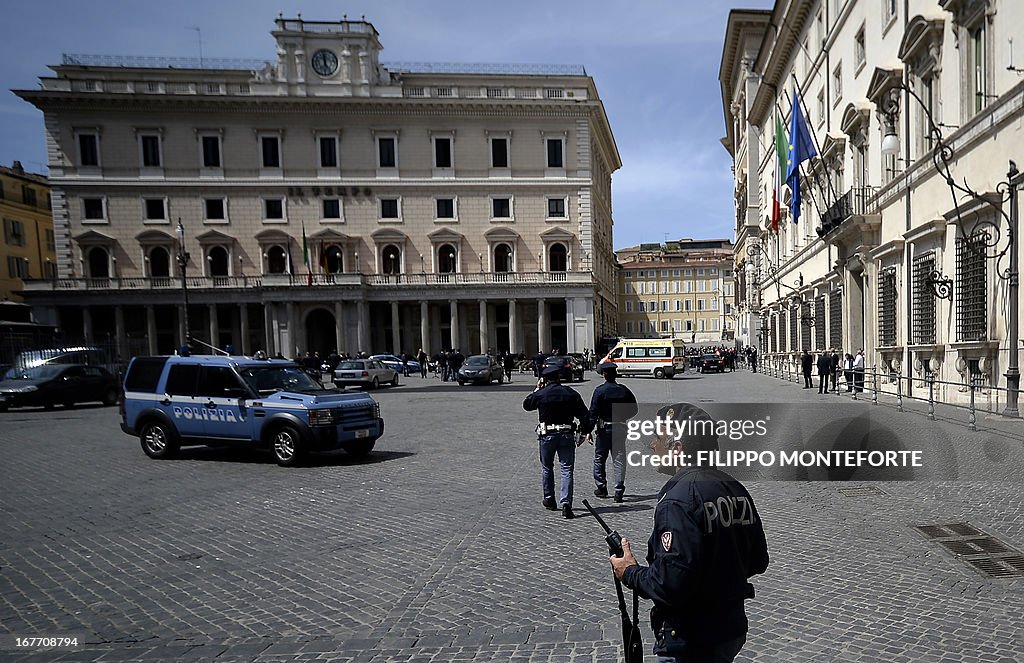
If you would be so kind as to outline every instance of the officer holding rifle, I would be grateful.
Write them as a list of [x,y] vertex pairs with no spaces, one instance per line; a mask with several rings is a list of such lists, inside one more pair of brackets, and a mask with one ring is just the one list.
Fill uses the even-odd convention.
[[[749,492],[729,474],[711,466],[696,466],[698,450],[718,450],[718,441],[711,425],[707,436],[683,437],[679,442],[657,437],[651,446],[659,456],[673,449],[683,452],[693,466],[683,467],[663,486],[655,512],[654,530],[648,542],[647,567],[638,565],[627,539],[622,538],[623,557],[609,557],[616,579],[655,604],[651,612],[652,630],[656,639],[654,650],[661,663],[730,663],[744,646],[748,624],[743,602],[755,595],[748,578],[766,571],[769,557],[761,521]],[[681,403],[660,409],[659,418],[680,420],[712,420],[702,408]]]

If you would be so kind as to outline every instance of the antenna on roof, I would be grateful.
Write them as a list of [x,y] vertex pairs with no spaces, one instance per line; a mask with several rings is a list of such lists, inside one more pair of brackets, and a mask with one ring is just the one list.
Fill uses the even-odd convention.
[[197,26],[189,26],[184,29],[197,31],[198,48],[199,50],[199,56],[200,68],[204,68],[204,62],[202,46],[201,28]]

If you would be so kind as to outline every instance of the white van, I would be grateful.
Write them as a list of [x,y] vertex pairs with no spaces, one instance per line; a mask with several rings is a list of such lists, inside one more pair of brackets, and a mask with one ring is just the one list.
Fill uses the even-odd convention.
[[652,376],[658,378],[671,378],[677,373],[685,373],[687,366],[687,359],[685,353],[685,342],[681,339],[620,339],[603,359],[601,363],[610,361],[616,363],[619,375]]

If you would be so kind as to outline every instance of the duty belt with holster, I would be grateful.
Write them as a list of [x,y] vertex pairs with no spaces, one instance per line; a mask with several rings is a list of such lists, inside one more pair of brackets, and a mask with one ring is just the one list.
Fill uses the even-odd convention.
[[537,435],[546,435],[563,432],[570,432],[575,430],[575,426],[572,424],[549,424],[542,422],[537,425],[536,429]]

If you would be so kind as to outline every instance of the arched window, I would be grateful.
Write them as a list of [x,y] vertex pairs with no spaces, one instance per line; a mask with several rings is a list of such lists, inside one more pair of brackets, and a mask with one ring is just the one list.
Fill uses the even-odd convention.
[[395,244],[388,244],[383,247],[381,255],[381,263],[383,273],[389,275],[396,275],[401,273],[401,251]]
[[508,244],[502,243],[494,247],[494,258],[493,263],[495,272],[513,272],[513,254],[512,249]]
[[344,254],[342,248],[337,245],[331,245],[325,251],[323,257],[323,266],[326,272],[332,274],[338,274],[344,272]]
[[565,245],[560,243],[554,243],[549,247],[548,254],[548,269],[552,272],[567,272],[567,249]]
[[439,273],[446,274],[455,273],[457,270],[457,262],[458,254],[456,248],[451,244],[446,243],[438,246],[438,269]]
[[287,255],[284,249],[280,246],[275,245],[269,248],[265,253],[266,265],[266,273],[271,274],[282,274],[287,272]]
[[214,277],[225,277],[229,275],[229,259],[227,250],[221,246],[214,246],[209,251],[207,255],[207,259],[209,270],[209,276]]
[[149,277],[170,277],[170,256],[168,250],[163,247],[153,247],[148,254],[149,264]]
[[110,263],[108,250],[102,247],[93,247],[88,253],[88,262],[89,276],[92,278],[108,278],[110,275]]

